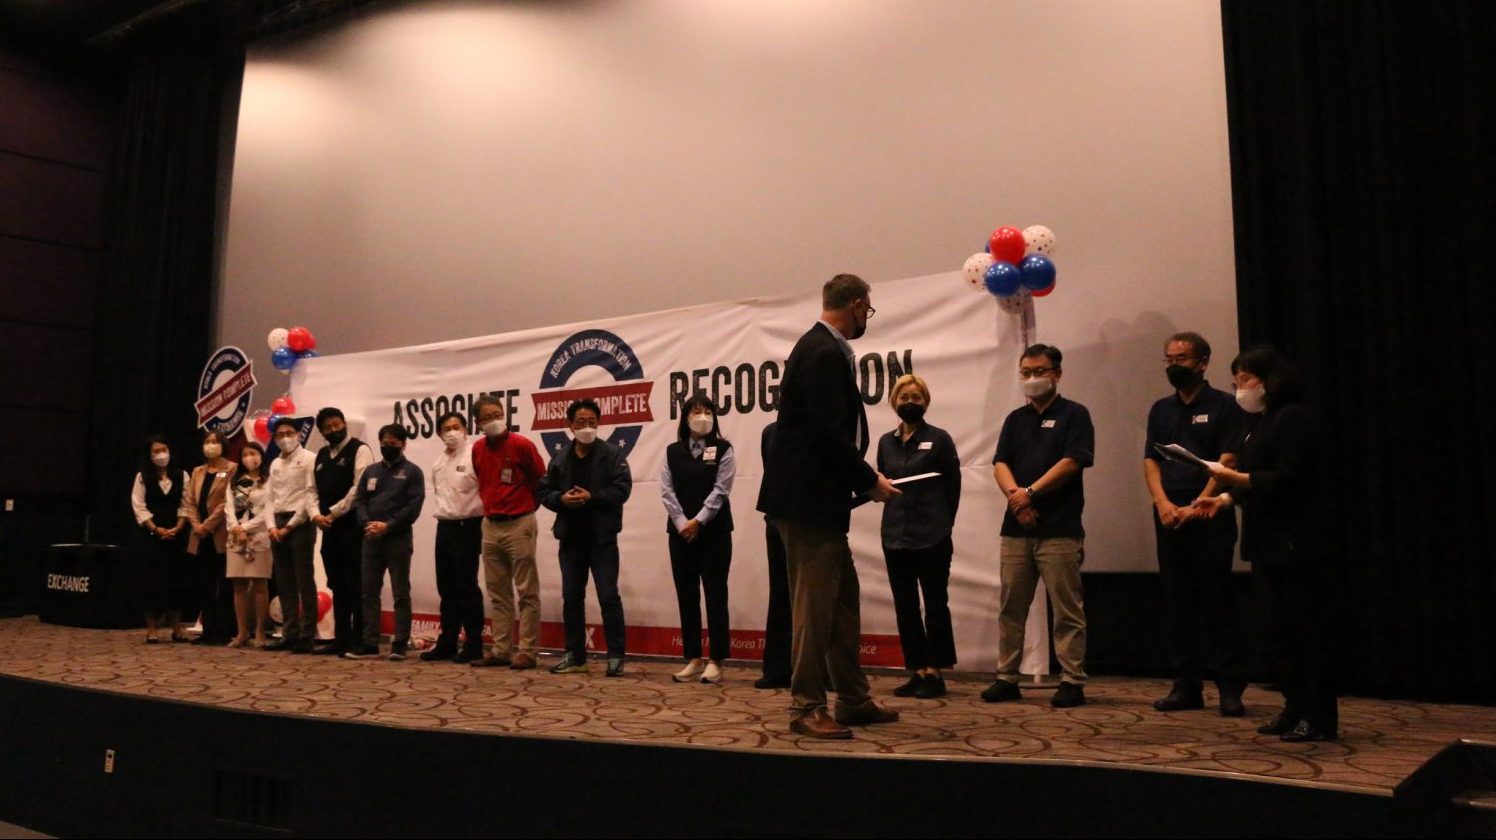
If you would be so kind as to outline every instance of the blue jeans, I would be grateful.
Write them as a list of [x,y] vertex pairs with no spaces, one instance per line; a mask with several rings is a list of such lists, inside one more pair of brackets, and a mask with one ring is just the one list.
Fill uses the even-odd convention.
[[604,626],[608,657],[623,657],[625,652],[625,624],[623,608],[618,589],[619,553],[616,541],[605,544],[580,544],[570,541],[561,541],[559,554],[562,577],[563,619],[567,652],[578,662],[586,661],[585,599],[589,571],[597,590]]

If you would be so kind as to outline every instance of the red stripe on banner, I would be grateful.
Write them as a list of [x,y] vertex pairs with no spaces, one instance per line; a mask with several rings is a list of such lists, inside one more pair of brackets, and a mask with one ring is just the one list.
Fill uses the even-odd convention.
[[205,423],[219,412],[227,404],[237,399],[256,384],[252,374],[252,362],[249,362],[221,386],[206,396],[198,400],[195,405],[198,412],[200,425]]
[[[626,643],[629,654],[683,657],[683,642],[679,628],[628,626]],[[861,641],[860,661],[865,666],[903,667],[903,657],[899,639],[896,635],[863,634]],[[762,660],[765,635],[762,631],[735,631],[731,631],[731,659]],[[539,643],[542,648],[559,649],[564,647],[564,628],[560,622],[542,622]],[[435,614],[413,614],[412,636],[436,636],[440,630],[439,616]],[[601,653],[606,652],[603,627],[599,624],[587,624],[587,650]],[[383,611],[381,623],[382,632],[392,635],[394,628],[393,612]],[[491,641],[491,620],[485,619],[485,642]],[[707,634],[703,631],[702,650],[710,650]]]
[[532,430],[541,431],[567,428],[569,424],[566,415],[566,409],[573,402],[580,399],[590,399],[598,403],[601,410],[600,425],[617,425],[650,422],[654,419],[648,401],[654,384],[652,380],[597,387],[543,391],[531,393],[534,406]]

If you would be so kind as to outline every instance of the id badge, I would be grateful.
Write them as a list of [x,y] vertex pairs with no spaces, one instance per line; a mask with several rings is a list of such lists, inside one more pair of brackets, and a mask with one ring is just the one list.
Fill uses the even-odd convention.
[[717,446],[709,446],[704,449],[703,454],[703,461],[706,463],[715,463],[717,459]]
[[513,467],[504,467],[501,471],[500,479],[502,483],[509,484],[513,483]]
[[376,488],[378,479],[375,477],[370,477],[367,482],[366,488],[367,492],[374,492]]

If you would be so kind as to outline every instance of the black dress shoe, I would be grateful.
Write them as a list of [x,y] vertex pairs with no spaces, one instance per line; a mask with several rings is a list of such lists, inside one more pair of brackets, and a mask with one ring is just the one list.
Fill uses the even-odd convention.
[[753,683],[755,688],[767,690],[772,689],[786,689],[790,687],[790,679],[765,675]]
[[1245,715],[1246,711],[1240,693],[1230,693],[1222,692],[1219,699],[1219,711],[1222,716],[1229,717],[1240,717]]
[[1202,691],[1198,684],[1192,686],[1175,682],[1169,694],[1165,697],[1155,701],[1152,705],[1155,710],[1162,712],[1173,712],[1203,709],[1205,704]]
[[313,655],[330,656],[340,656],[344,649],[343,647],[337,644],[327,644],[325,645],[315,646],[312,652]]
[[289,651],[292,647],[294,643],[290,640],[282,639],[277,641],[266,644],[262,649],[271,652],[280,652]]
[[1084,705],[1086,701],[1083,688],[1080,684],[1071,682],[1062,682],[1051,700],[1051,706],[1057,708],[1070,708]]
[[1300,742],[1333,741],[1337,740],[1338,734],[1334,731],[1321,729],[1306,721],[1299,721],[1292,731],[1282,734],[1279,738],[1285,742],[1295,743]]
[[472,662],[483,658],[483,653],[481,649],[473,650],[464,649],[457,652],[451,657],[451,661],[457,664],[468,664]]
[[315,652],[315,647],[313,643],[309,641],[302,641],[291,645],[288,649],[291,654],[311,654]]
[[1019,688],[1016,683],[996,679],[993,684],[981,693],[981,699],[986,702],[999,702],[1020,700],[1022,696]]
[[1286,712],[1282,712],[1264,724],[1258,727],[1256,731],[1260,734],[1267,735],[1286,735],[1294,731],[1300,721],[1297,717]]
[[914,697],[918,699],[935,699],[946,695],[946,686],[942,676],[935,674],[925,676],[921,684],[914,693]]
[[420,654],[419,657],[421,661],[430,662],[450,660],[456,656],[456,652],[455,648],[438,644],[431,649]]
[[924,682],[925,676],[916,672],[909,677],[908,681],[892,690],[892,694],[897,697],[913,697]]

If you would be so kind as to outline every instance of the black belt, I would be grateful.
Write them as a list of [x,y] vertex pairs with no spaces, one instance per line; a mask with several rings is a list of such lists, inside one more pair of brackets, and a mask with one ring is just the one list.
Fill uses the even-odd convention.
[[503,522],[516,520],[530,515],[528,512],[521,514],[489,514],[484,517],[491,522]]

